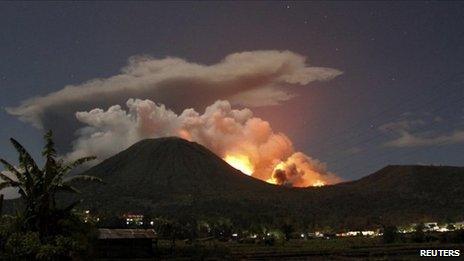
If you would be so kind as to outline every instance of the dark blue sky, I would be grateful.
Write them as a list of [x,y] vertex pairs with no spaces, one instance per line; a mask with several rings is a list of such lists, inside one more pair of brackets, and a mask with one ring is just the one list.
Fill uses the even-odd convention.
[[[150,2],[22,3],[0,2],[0,91],[0,105],[4,108],[18,106],[23,100],[62,89],[65,85],[81,83],[91,79],[107,77],[117,74],[131,56],[145,54],[161,58],[168,56],[184,58],[193,62],[209,64],[218,62],[227,55],[236,52],[258,50],[288,50],[308,57],[309,64],[339,69],[345,73],[331,81],[311,83],[309,88],[292,87],[299,97],[278,106],[253,109],[256,115],[270,122],[275,130],[283,132],[292,139],[296,148],[328,164],[329,169],[346,179],[358,178],[389,164],[438,164],[463,165],[464,145],[463,75],[464,69],[464,4],[457,2],[366,3],[344,2],[260,2],[172,3]],[[40,131],[10,115],[3,108],[0,113],[0,156],[14,160],[14,153],[8,142],[8,137],[17,137],[37,156],[41,145]]]

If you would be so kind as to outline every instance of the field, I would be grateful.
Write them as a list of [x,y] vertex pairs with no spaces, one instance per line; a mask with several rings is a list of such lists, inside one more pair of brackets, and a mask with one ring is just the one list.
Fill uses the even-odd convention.
[[278,242],[271,246],[262,244],[210,241],[206,242],[189,244],[183,241],[177,242],[174,250],[170,252],[170,242],[166,241],[159,241],[157,247],[157,256],[162,259],[181,260],[225,259],[230,260],[310,260],[392,260],[412,260],[419,259],[419,249],[460,249],[464,249],[464,244],[417,243],[406,243],[384,244],[377,238],[357,238],[316,239],[308,240],[291,240],[287,242]]

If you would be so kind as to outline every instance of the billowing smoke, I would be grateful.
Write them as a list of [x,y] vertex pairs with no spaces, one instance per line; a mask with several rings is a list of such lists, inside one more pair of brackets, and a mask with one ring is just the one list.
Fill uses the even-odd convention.
[[274,168],[274,172],[270,181],[273,183],[283,185],[289,185],[298,187],[313,186],[319,186],[336,183],[342,180],[334,174],[327,171],[327,167],[325,163],[320,162],[319,160],[313,159],[301,152],[296,152],[289,157],[284,161],[280,163]]
[[53,129],[59,136],[55,137],[57,144],[61,150],[66,150],[72,138],[71,134],[78,128],[82,126],[75,120],[74,112],[90,110],[96,107],[108,107],[114,104],[121,104],[131,97],[156,100],[178,111],[185,108],[202,108],[220,99],[228,99],[232,104],[250,107],[259,106],[277,105],[290,99],[295,96],[287,87],[292,86],[305,86],[314,81],[324,81],[332,79],[343,73],[337,69],[309,66],[305,57],[290,51],[261,50],[229,54],[217,63],[208,65],[191,62],[181,58],[169,57],[160,59],[147,56],[138,56],[130,58],[127,66],[123,67],[120,73],[107,78],[95,79],[79,84],[66,86],[59,90],[40,97],[36,97],[23,101],[20,106],[7,109],[9,113],[40,128],[47,129]]
[[301,187],[315,185],[331,184],[340,181],[338,177],[326,170],[325,164],[311,158],[300,152],[295,152],[292,143],[286,135],[274,132],[268,122],[254,116],[250,109],[233,109],[228,101],[217,101],[206,108],[202,115],[193,109],[186,109],[179,115],[168,109],[164,105],[160,105],[150,100],[130,99],[126,102],[127,110],[118,105],[111,106],[108,110],[96,109],[76,113],[77,120],[87,126],[77,131],[78,138],[73,142],[73,150],[65,157],[72,159],[89,155],[96,155],[101,160],[111,156],[142,139],[169,136],[178,136],[188,140],[197,142],[208,148],[227,161],[233,166],[255,177],[272,183],[289,185]]

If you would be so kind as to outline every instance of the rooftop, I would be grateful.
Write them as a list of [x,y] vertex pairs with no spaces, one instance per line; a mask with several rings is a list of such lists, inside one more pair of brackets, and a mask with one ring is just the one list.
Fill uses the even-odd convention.
[[98,229],[99,233],[98,239],[124,239],[145,238],[152,239],[156,238],[156,234],[154,230],[152,229]]

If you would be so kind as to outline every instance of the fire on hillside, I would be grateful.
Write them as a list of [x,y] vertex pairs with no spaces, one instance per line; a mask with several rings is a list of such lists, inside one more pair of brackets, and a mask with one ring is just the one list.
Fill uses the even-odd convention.
[[[272,175],[270,178],[262,180],[275,185],[287,185],[299,187],[306,187],[310,186],[319,187],[326,185],[326,182],[316,177],[318,173],[304,164],[308,159],[303,153],[295,153],[286,161],[281,161],[274,165],[272,169]],[[224,157],[224,160],[230,165],[236,169],[247,175],[252,176],[255,168],[250,160],[250,158],[245,155],[239,154],[234,155],[230,154]]]

